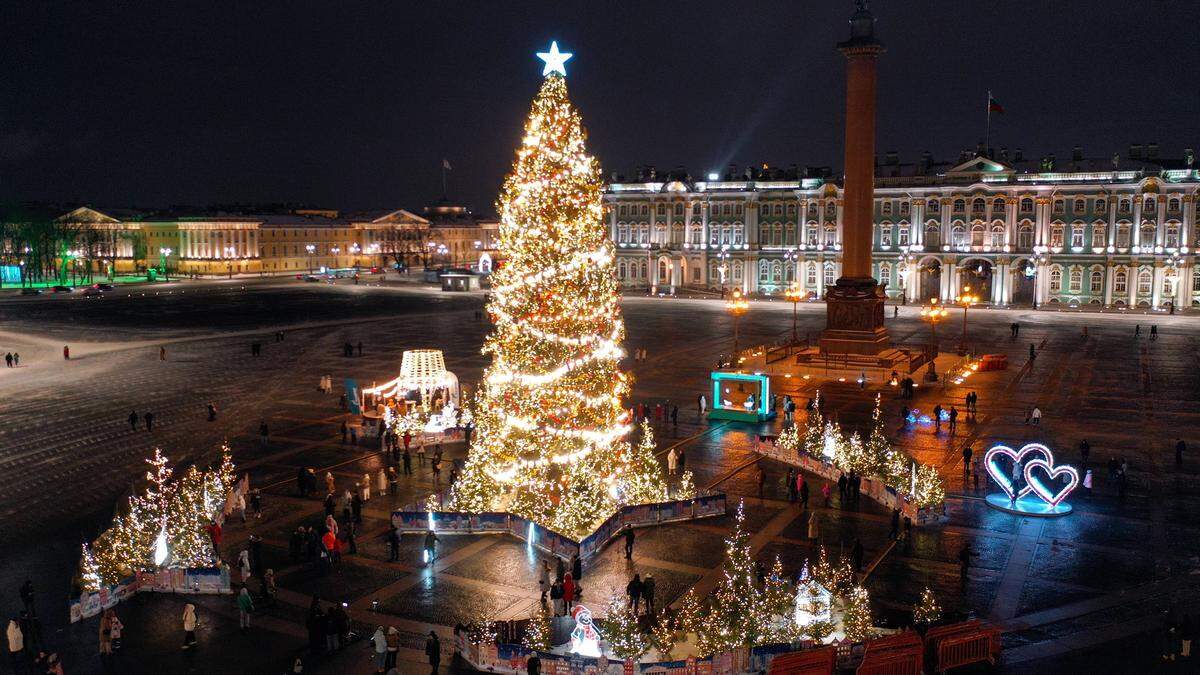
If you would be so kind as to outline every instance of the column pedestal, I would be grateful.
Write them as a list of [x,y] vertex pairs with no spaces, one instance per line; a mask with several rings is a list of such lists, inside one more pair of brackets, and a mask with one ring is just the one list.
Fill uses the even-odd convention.
[[884,324],[884,306],[886,296],[882,287],[872,278],[849,278],[843,277],[826,290],[827,326],[820,337],[820,349],[823,354],[849,354],[876,355],[890,347],[890,340]]

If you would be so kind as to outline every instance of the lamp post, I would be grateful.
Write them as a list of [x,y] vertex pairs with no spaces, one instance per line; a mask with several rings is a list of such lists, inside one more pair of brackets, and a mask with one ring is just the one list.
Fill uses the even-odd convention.
[[720,262],[718,268],[721,275],[721,284],[722,298],[724,298],[727,290],[727,281],[730,275],[730,265],[729,261],[730,255],[728,245],[723,245],[720,251],[716,256]]
[[798,342],[797,327],[797,306],[802,297],[802,293],[797,283],[794,282],[791,286],[786,289],[785,293],[785,297],[793,306],[793,315],[792,338],[793,345]]
[[734,290],[731,299],[726,305],[727,309],[733,317],[734,321],[734,332],[733,351],[732,358],[734,367],[738,365],[739,329],[740,317],[748,311],[749,307],[748,303],[740,290]]
[[350,253],[354,256],[353,267],[357,270],[359,267],[359,256],[362,249],[358,243],[353,243],[350,247]]
[[967,349],[967,320],[969,305],[980,302],[980,297],[971,293],[970,286],[965,286],[962,294],[956,296],[955,301],[962,305],[963,311],[963,323],[962,336],[960,341],[959,350],[960,355],[966,353]]
[[316,247],[312,244],[308,244],[304,247],[308,255],[308,259],[309,263],[308,268],[309,274],[311,275],[313,271],[313,257]]
[[339,255],[342,249],[338,246],[334,246],[330,249],[333,256],[333,265],[332,265],[335,269],[339,267],[338,255]]
[[236,251],[235,247],[231,246],[226,246],[224,250],[226,259],[228,279],[232,279],[232,265],[233,267],[232,259]]
[[160,247],[160,263],[163,269],[164,281],[169,281],[168,263],[168,259],[172,252],[171,247]]
[[937,352],[936,325],[947,317],[950,312],[943,306],[939,306],[937,297],[930,300],[930,305],[922,308],[920,315],[921,319],[929,323],[931,330],[930,361],[930,367],[926,374],[925,379],[928,381],[936,381],[937,377],[935,366],[935,360]]

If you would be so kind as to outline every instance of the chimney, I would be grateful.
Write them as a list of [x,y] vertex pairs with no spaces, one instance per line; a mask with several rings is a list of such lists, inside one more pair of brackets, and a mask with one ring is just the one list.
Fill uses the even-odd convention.
[[893,150],[888,150],[885,154],[885,162],[889,165],[898,165],[899,163],[898,155],[897,151]]
[[1142,160],[1142,144],[1131,144],[1129,147],[1129,158],[1132,160]]
[[1020,148],[1015,148],[1014,153],[1014,162],[1020,162],[1024,161],[1023,154],[1023,150]]
[[1158,160],[1158,155],[1159,147],[1157,143],[1149,143],[1146,147],[1146,155],[1147,159],[1152,160]]
[[918,172],[921,176],[927,174],[931,167],[932,161],[932,156],[930,151],[922,151],[920,161],[918,167]]
[[986,156],[987,150],[983,142],[982,141],[976,144],[975,156]]
[[1072,161],[1079,162],[1083,160],[1083,150],[1081,146],[1077,145],[1073,147],[1072,154]]
[[1195,154],[1193,148],[1185,148],[1183,154],[1184,162],[1188,169],[1191,169],[1195,159]]
[[1006,146],[1001,146],[999,150],[999,158],[1001,162],[1008,163],[1008,150]]

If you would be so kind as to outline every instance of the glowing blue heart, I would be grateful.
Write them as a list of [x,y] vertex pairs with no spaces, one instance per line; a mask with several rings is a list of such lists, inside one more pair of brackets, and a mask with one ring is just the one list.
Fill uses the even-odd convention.
[[1034,453],[1040,453],[1044,459],[1053,467],[1053,455],[1047,447],[1038,443],[1025,444],[1018,452],[1005,445],[997,445],[988,450],[984,459],[984,465],[991,479],[998,484],[1012,502],[1032,492],[1028,479],[1020,491],[1014,494],[1014,487],[1009,474],[998,466],[994,461],[1001,455],[1008,457],[1015,463],[1026,461],[1026,457]]
[[[1032,492],[1052,507],[1057,507],[1078,485],[1080,479],[1078,473],[1073,467],[1066,465],[1054,466],[1048,462],[1039,458],[1035,458],[1026,463],[1023,470],[1025,481]],[[1040,470],[1045,472],[1051,480],[1066,476],[1068,480],[1067,485],[1060,490],[1056,492],[1039,478],[1036,472]]]

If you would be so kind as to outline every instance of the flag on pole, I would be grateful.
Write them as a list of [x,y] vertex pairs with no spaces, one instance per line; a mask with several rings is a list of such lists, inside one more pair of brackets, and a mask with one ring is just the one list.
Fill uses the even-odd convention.
[[448,159],[443,158],[442,163],[442,168],[446,170],[451,170],[452,168],[448,160]]
[[988,94],[988,112],[994,112],[1003,114],[1004,110],[1000,103],[992,96],[990,92]]

